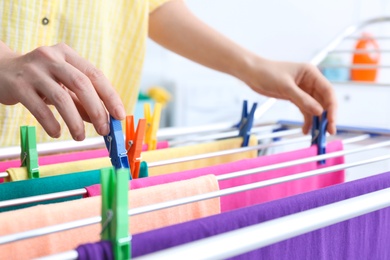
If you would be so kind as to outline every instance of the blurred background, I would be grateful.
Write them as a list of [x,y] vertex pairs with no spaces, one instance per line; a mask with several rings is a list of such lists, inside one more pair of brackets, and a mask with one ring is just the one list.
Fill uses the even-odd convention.
[[[390,15],[390,0],[289,0],[275,1],[253,0],[187,0],[188,7],[202,20],[231,39],[261,56],[269,59],[300,62],[308,62],[341,32],[351,25],[357,25],[367,20]],[[141,90],[146,93],[152,86],[161,86],[170,93],[171,98],[163,113],[161,127],[170,126],[191,126],[234,121],[240,118],[243,99],[262,104],[267,99],[251,91],[244,83],[230,76],[205,68],[164,49],[150,40],[147,47],[147,55],[144,67]],[[333,83],[339,102],[338,123],[344,125],[379,127],[390,128],[390,90],[389,86],[390,80],[388,64],[390,53],[385,52],[390,49],[390,22],[367,26],[340,44],[336,49],[348,51],[332,53],[324,60],[323,64],[336,64],[346,66],[328,71],[323,70],[327,77],[339,83]],[[347,67],[352,64],[353,52],[363,32],[372,35],[374,43],[382,52],[373,54],[380,55],[379,64],[385,67],[376,69],[376,77],[366,82],[351,82],[351,70]],[[258,121],[302,120],[300,112],[287,101],[277,101]],[[366,48],[374,48],[367,45]]]

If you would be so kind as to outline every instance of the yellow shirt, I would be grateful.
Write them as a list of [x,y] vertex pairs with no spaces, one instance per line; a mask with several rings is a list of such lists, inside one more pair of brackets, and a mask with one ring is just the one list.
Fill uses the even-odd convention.
[[[148,15],[158,7],[169,0],[29,0],[4,0],[0,5],[0,39],[13,50],[24,54],[40,46],[50,46],[62,42],[66,43],[82,56],[104,72],[118,92],[126,108],[127,114],[132,114],[138,95],[141,71],[144,59],[148,25]],[[19,136],[19,126],[24,125],[37,125],[37,142],[44,142],[52,140],[26,108],[19,104],[14,106],[0,105],[0,147],[15,145],[20,145]],[[68,129],[56,111],[52,109],[59,120],[62,130],[62,139],[72,139]],[[86,123],[86,137],[97,135],[92,125]]]

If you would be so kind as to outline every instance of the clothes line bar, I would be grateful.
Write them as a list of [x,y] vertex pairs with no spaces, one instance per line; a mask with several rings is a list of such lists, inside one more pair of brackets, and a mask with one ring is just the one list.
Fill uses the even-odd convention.
[[[150,168],[162,166],[172,164],[203,159],[221,156],[250,151],[263,149],[285,145],[288,145],[307,141],[311,141],[311,136],[304,136],[288,140],[284,140],[271,143],[267,144],[260,144],[260,145],[244,147],[215,152],[207,153],[196,155],[177,158],[159,161],[148,163],[148,167]],[[344,144],[365,140],[370,138],[370,135],[365,134],[363,135],[357,136],[353,138],[349,141],[343,140]],[[284,136],[284,131],[278,132],[272,134],[266,135],[266,138],[272,138]],[[302,131],[299,129],[294,129],[290,130],[286,130],[286,132],[291,131],[290,133],[296,133]],[[329,134],[326,135],[329,136]]]
[[[298,138],[290,140],[282,141],[278,141],[274,143],[270,144],[266,144],[254,146],[244,147],[232,149],[216,152],[211,153],[207,153],[200,155],[189,156],[178,158],[153,162],[148,164],[148,168],[166,165],[170,164],[183,162],[208,158],[216,157],[224,155],[232,154],[262,149],[279,146],[283,145],[296,143],[310,140],[311,137],[307,136],[306,137]],[[283,132],[277,132],[266,136],[266,138],[277,137],[283,136]],[[0,178],[4,178],[8,177],[8,172],[0,172]]]
[[191,256],[197,259],[224,259],[232,257],[288,239],[294,237],[328,226],[390,206],[390,188],[373,192],[316,208],[272,220],[225,233],[189,243],[171,248],[135,258],[136,259],[157,259],[162,260],[167,259],[193,259]]
[[[48,143],[43,143],[37,144],[37,148],[39,155],[46,155],[58,153],[75,152],[73,151],[87,150],[98,149],[104,147],[104,141],[102,137],[96,137],[94,138],[88,138],[81,142],[77,142],[72,140],[67,141],[63,141]],[[0,148],[0,161],[2,160],[15,159],[20,157],[20,153],[21,151],[20,146],[12,146],[14,147]]]
[[250,151],[263,149],[273,147],[284,145],[293,144],[301,142],[310,141],[312,136],[305,136],[303,137],[295,138],[290,140],[286,140],[274,142],[269,144],[263,144],[252,146],[238,148],[221,151],[215,152],[196,155],[192,156],[182,157],[172,159],[164,160],[153,162],[148,163],[148,167],[150,168],[162,166],[172,164],[203,159],[221,156]]
[[0,236],[0,245],[3,244],[19,241],[20,240],[32,238],[48,234],[55,233],[72,229],[91,225],[100,223],[102,218],[100,217],[102,216],[97,216],[95,217],[94,217],[65,223],[46,227],[32,230],[14,234],[4,236]]
[[[41,143],[37,144],[37,151],[40,156],[45,155],[60,153],[66,153],[78,151],[87,150],[100,149],[105,147],[104,141],[102,137],[95,137],[93,138],[88,138],[81,142],[77,142],[73,140],[66,141],[62,141],[46,143]],[[0,161],[3,160],[16,159],[20,157],[21,150],[20,146],[13,146],[13,147],[0,148]],[[281,125],[275,124],[268,125],[261,125],[251,128],[256,133],[262,130],[266,131],[268,129],[276,129],[281,127]],[[228,130],[231,132],[236,129],[230,127]],[[157,135],[158,139],[162,139]],[[174,135],[177,137],[178,134]]]
[[[245,170],[229,173],[224,174],[216,177],[218,181],[230,179],[263,172],[294,166],[311,162],[316,161],[324,160],[337,157],[355,153],[367,151],[384,147],[390,146],[390,141],[382,142],[361,147],[348,150],[344,150],[325,154],[312,157],[299,159],[291,161],[279,163],[262,167]],[[351,141],[347,143],[352,143]],[[342,143],[346,144],[345,142]]]
[[[347,163],[314,170],[264,181],[243,185],[222,190],[174,200],[136,208],[128,210],[128,215],[132,216],[163,209],[186,204],[236,193],[269,186],[291,181],[328,173],[354,167],[390,159],[390,155],[386,155],[372,158],[352,163]],[[82,220],[74,221],[32,230],[9,235],[1,236],[0,239],[0,245],[34,237],[50,234],[74,228],[77,228],[99,223],[102,217],[98,216]]]
[[84,188],[79,188],[81,189],[76,189],[67,191],[51,193],[47,194],[33,196],[15,199],[0,201],[0,208],[1,208],[20,205],[39,202],[57,199],[70,197],[75,196],[82,196],[86,194],[87,190]]
[[[173,147],[179,145],[191,142],[202,141],[212,140],[219,139],[237,137],[239,133],[238,129],[233,131],[219,133],[210,135],[200,136],[187,139],[169,141],[169,147]],[[277,129],[281,127],[279,126],[268,126],[264,127],[252,128],[251,132],[251,136],[262,132],[268,130],[272,131]],[[301,134],[302,131],[299,129],[292,129],[290,130],[286,130],[276,133],[280,134],[282,134],[278,137],[285,136],[296,134]],[[257,136],[260,139],[272,138],[275,133],[272,133],[268,134],[261,134]]]
[[77,260],[79,257],[78,253],[76,250],[72,250],[66,252],[55,254],[47,256],[34,259],[35,260]]
[[[390,141],[387,141],[365,146],[364,147],[347,150],[339,151],[311,157],[276,164],[245,170],[229,173],[217,176],[215,177],[219,181],[229,179],[242,176],[264,172],[301,164],[333,158],[346,155],[379,148],[383,147],[390,146]],[[0,208],[19,205],[56,199],[69,197],[74,196],[83,196],[88,192],[85,188],[72,190],[41,195],[24,198],[0,201]],[[344,144],[356,142],[366,139],[370,135],[363,135],[361,136],[355,137],[343,140]]]

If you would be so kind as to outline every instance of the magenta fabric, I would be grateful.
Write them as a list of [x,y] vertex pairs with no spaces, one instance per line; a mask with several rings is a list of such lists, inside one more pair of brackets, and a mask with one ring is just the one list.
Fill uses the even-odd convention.
[[[91,150],[71,153],[42,156],[38,157],[39,165],[46,165],[60,163],[76,161],[91,159],[103,157],[108,157],[108,152],[106,148],[103,149]],[[7,161],[0,162],[0,172],[5,172],[8,168],[20,167],[21,163],[19,159]],[[157,143],[157,149],[163,149],[168,148],[169,145],[167,141],[162,141]],[[142,150],[145,151],[149,148],[147,144],[143,144]],[[0,177],[0,183],[3,181]]]
[[[223,212],[248,206],[289,196],[344,182],[344,170],[336,172],[275,185],[263,188],[251,190],[221,197],[221,211]],[[139,179],[135,179],[130,182],[131,189],[136,189],[177,181],[184,180],[210,174],[220,175],[228,173],[294,160],[315,156],[317,153],[317,148],[313,145],[312,147],[298,150],[250,159],[214,166],[169,174]],[[221,190],[241,185],[280,177],[302,172],[344,163],[344,157],[338,157],[326,160],[326,164],[321,166],[314,162],[256,174],[235,178],[218,182]],[[341,141],[333,141],[327,145],[327,153],[343,150],[343,146]],[[100,184],[85,188],[87,189],[87,196],[96,196],[100,195]]]

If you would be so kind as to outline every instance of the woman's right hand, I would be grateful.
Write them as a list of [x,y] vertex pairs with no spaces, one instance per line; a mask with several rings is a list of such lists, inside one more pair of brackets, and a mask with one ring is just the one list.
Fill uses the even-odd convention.
[[40,47],[24,55],[16,54],[1,42],[0,47],[0,103],[7,105],[22,104],[30,111],[51,137],[58,138],[61,134],[60,125],[47,105],[54,105],[66,123],[72,136],[75,140],[80,141],[85,138],[84,120],[92,123],[98,134],[106,136],[109,132],[109,125],[107,111],[117,119],[122,120],[125,116],[124,106],[119,96],[103,73],[65,44],[61,43],[50,47]]

